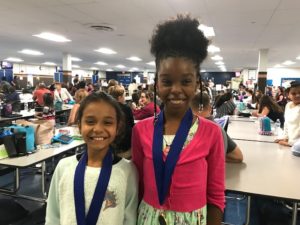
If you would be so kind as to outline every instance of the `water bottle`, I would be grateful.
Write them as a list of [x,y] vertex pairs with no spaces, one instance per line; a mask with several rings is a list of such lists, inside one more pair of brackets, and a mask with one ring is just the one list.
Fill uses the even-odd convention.
[[24,110],[27,111],[28,111],[28,102],[25,102],[24,105]]
[[281,124],[279,119],[277,119],[274,126],[275,130],[274,128],[274,135],[275,135],[279,136],[281,132],[280,124],[281,126]]

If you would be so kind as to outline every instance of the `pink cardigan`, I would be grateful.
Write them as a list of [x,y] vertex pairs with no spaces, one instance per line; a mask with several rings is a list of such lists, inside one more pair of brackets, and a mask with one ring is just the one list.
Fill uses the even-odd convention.
[[201,208],[207,204],[212,204],[223,210],[225,205],[224,194],[225,189],[224,182],[225,176],[224,161],[224,149],[222,136],[220,128],[215,124],[203,118],[199,118],[199,124],[198,129],[194,137],[188,145],[182,151],[174,171],[169,192],[164,204],[160,207],[156,186],[152,154],[153,126],[153,116],[137,123],[134,127],[132,137],[132,158],[139,172],[140,182],[140,195],[146,203],[156,208],[181,212],[189,212]]
[[[151,102],[147,104],[147,105],[140,109],[133,110],[133,115],[135,120],[141,120],[149,117],[153,117],[154,115],[154,102]],[[161,112],[160,111],[159,107],[157,105],[156,107],[157,113]]]

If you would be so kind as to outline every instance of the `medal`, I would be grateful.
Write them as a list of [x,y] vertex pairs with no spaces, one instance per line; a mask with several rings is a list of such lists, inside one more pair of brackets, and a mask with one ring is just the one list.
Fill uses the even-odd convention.
[[167,225],[167,222],[165,216],[163,212],[161,212],[158,218],[159,222],[160,225]]

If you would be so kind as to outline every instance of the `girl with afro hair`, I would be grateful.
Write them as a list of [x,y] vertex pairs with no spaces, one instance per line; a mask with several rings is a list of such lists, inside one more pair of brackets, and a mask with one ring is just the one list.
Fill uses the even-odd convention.
[[[194,115],[190,108],[190,104],[198,88],[202,89],[200,74],[200,65],[207,55],[208,41],[198,28],[199,21],[190,17],[179,15],[175,19],[159,24],[154,32],[150,42],[151,46],[151,52],[155,58],[156,66],[155,87],[154,91],[162,101],[164,106],[161,112],[136,124],[133,130],[132,139],[132,149],[133,161],[136,165],[140,175],[140,197],[141,201],[138,213],[138,225],[200,225],[207,224],[212,225],[221,224],[224,205],[224,149],[221,131],[218,125]],[[201,102],[198,110],[202,109]]]

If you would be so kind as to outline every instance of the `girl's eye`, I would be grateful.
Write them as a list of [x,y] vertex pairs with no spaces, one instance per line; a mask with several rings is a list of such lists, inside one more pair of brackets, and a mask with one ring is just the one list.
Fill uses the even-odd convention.
[[113,123],[113,121],[104,121],[104,124],[107,125],[112,125]]
[[88,125],[93,124],[94,124],[94,120],[88,119],[84,121],[87,123],[85,124],[90,124]]
[[184,80],[183,79],[182,84],[186,85],[191,83],[193,81],[190,79],[185,79],[187,80]]
[[164,86],[168,86],[171,85],[172,82],[171,81],[166,79],[162,79],[161,82]]

